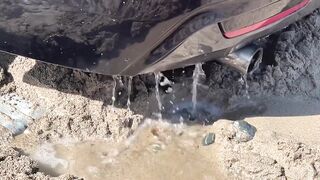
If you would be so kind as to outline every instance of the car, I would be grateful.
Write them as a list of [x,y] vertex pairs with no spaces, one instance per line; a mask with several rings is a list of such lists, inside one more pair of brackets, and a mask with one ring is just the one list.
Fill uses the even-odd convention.
[[140,74],[164,71],[214,60],[234,67],[242,73],[247,73],[253,70],[262,58],[263,48],[252,44],[253,41],[282,29],[320,7],[320,0],[120,0],[72,0],[68,1],[54,0],[1,0],[0,5],[0,50],[6,52],[39,60],[45,62],[89,72],[110,75],[134,76]]

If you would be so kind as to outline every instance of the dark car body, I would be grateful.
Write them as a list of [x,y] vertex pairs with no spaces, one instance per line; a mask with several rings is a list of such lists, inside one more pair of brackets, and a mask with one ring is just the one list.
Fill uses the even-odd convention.
[[46,62],[87,71],[110,75],[131,75],[166,70],[185,66],[222,57],[254,40],[267,35],[283,28],[320,7],[320,0],[120,0],[2,0],[0,4],[0,50],[7,52],[32,58]]

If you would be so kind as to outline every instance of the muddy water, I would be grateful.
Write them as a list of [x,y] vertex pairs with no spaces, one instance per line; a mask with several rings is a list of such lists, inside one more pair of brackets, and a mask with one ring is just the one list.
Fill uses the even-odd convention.
[[54,144],[47,143],[29,150],[30,157],[40,162],[42,171],[54,176],[67,173],[88,179],[95,179],[99,180],[110,179],[211,179],[223,179],[218,166],[213,162],[216,161],[215,152],[216,150],[214,145],[208,146],[202,146],[202,139],[208,132],[204,127],[198,126],[185,126],[181,124],[175,125],[163,122],[147,120],[137,132],[137,133],[126,141],[117,143],[104,141],[78,142],[74,142],[67,140]]

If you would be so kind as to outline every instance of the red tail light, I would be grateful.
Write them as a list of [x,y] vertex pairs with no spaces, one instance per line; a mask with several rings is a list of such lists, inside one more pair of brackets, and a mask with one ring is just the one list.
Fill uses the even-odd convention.
[[274,16],[264,20],[252,25],[239,29],[231,31],[225,32],[224,35],[227,38],[232,38],[240,36],[246,34],[264,27],[274,23],[289,16],[290,15],[306,6],[310,1],[311,0],[303,0],[302,2]]

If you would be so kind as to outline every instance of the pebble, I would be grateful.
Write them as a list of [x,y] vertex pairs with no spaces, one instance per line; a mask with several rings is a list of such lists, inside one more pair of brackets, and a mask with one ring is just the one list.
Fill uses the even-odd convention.
[[157,152],[162,150],[163,148],[161,144],[155,143],[156,144],[152,144],[151,148],[152,146],[152,151],[156,153]]
[[235,139],[240,142],[247,142],[253,139],[257,130],[256,129],[256,128],[248,123],[248,122],[242,120],[240,121],[235,121],[233,124],[234,129],[236,134]]
[[213,133],[208,133],[204,138],[202,142],[203,146],[207,146],[213,144],[215,141],[215,134]]

